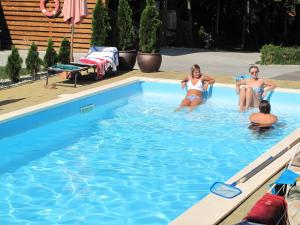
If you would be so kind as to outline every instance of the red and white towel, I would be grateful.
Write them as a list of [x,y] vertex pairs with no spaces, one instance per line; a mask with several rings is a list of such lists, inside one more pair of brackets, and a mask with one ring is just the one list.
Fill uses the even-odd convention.
[[107,59],[103,58],[80,58],[80,60],[79,61],[83,63],[90,64],[95,64],[97,67],[97,77],[100,79],[105,75],[106,63],[110,62]]

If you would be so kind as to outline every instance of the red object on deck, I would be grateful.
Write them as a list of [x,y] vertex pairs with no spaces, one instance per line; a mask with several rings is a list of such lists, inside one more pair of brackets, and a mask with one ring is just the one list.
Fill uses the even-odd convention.
[[269,225],[285,225],[289,224],[288,221],[287,208],[287,204],[285,200],[282,196],[274,195],[270,193],[266,193],[262,198],[257,201],[248,214],[244,219],[251,222],[259,223]]

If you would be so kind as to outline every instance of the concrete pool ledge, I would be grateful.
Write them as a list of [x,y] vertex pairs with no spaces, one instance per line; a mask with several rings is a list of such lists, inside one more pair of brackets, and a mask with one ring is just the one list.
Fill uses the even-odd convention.
[[261,163],[270,157],[274,156],[286,148],[289,148],[289,150],[258,173],[244,183],[241,183],[235,186],[242,190],[242,194],[234,198],[230,199],[223,198],[213,194],[210,194],[187,210],[168,225],[210,225],[217,224],[220,222],[235,209],[268,180],[283,168],[291,158],[294,152],[298,147],[300,140],[300,127],[292,133],[272,147],[270,150],[263,154],[253,162],[224,183],[230,184],[242,177]]
[[118,81],[117,81],[107,84],[93,88],[81,91],[76,93],[70,94],[63,94],[57,95],[57,97],[58,98],[35,105],[27,107],[7,113],[0,115],[0,122],[3,122],[10,119],[15,118],[40,111],[48,108],[51,107],[66,103],[67,102],[74,101],[83,97],[87,97],[98,93],[125,85],[135,82],[142,79],[140,79],[136,77],[131,77],[126,79]]

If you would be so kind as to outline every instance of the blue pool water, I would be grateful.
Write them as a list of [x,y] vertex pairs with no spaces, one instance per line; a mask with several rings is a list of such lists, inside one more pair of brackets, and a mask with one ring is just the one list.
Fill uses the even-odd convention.
[[[280,119],[274,130],[263,133],[257,133],[247,129],[249,113],[238,113],[237,98],[232,88],[214,87],[212,98],[192,113],[185,111],[174,113],[184,94],[179,85],[173,84],[145,82],[137,82],[130,85],[95,95],[9,121],[0,123],[0,142],[1,150],[0,173],[0,224],[93,224],[114,225],[121,224],[138,225],[142,224],[157,225],[168,223],[209,193],[209,187],[216,181],[225,181],[294,130],[300,126],[298,118],[300,111],[300,94],[294,94],[275,92],[271,99],[272,110]],[[87,113],[80,113],[80,106],[95,105],[93,110]]]

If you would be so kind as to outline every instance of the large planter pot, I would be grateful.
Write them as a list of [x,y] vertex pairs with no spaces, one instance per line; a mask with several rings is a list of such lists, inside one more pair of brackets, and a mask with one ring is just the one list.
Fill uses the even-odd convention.
[[136,50],[129,50],[125,51],[119,51],[119,64],[118,69],[121,70],[132,70],[136,62],[136,54],[137,56]]
[[157,72],[159,69],[161,65],[162,59],[162,57],[160,53],[141,53],[139,52],[137,56],[137,62],[139,67],[141,71],[146,73]]

